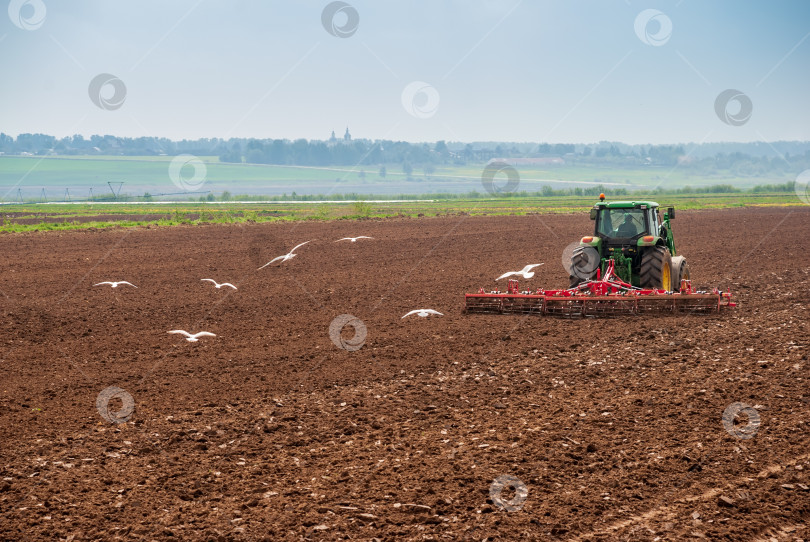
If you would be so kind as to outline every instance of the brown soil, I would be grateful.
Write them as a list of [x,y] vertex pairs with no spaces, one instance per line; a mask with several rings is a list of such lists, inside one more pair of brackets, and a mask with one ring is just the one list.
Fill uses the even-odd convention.
[[[528,286],[565,287],[568,279],[559,259],[564,248],[592,227],[587,216],[463,217],[235,226],[206,226],[5,235],[0,242],[0,538],[46,540],[138,539],[275,540],[326,539],[561,539],[565,540],[800,539],[810,538],[810,406],[809,375],[810,207],[681,212],[673,226],[697,287],[731,287],[740,306],[728,315],[582,320],[462,314],[465,293],[492,286],[502,272],[545,261]],[[738,439],[723,428],[722,412],[735,401],[755,407],[762,423],[752,439]],[[329,339],[330,322],[343,313],[356,316],[368,331],[359,350],[341,350]],[[111,385],[124,389],[135,403],[127,423],[109,423],[96,408],[98,395]],[[527,497],[510,512],[490,500],[492,481],[506,474],[525,483]],[[194,344],[166,332],[176,328],[217,333]],[[294,259],[257,271],[257,267],[308,239]],[[400,317],[416,307],[440,310],[445,317]],[[129,280],[139,288],[92,287],[103,280]],[[217,290],[201,277],[236,283],[238,291]],[[347,235],[371,235],[375,240],[334,243]],[[111,400],[110,413],[123,408],[120,399]],[[352,325],[342,335],[351,344]]]

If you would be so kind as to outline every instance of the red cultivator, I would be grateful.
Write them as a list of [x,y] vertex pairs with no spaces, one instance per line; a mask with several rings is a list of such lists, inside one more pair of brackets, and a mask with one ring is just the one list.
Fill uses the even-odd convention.
[[731,293],[715,289],[711,292],[693,291],[690,280],[682,280],[679,292],[635,287],[619,279],[614,273],[614,261],[610,259],[604,276],[600,278],[598,271],[596,280],[585,282],[573,288],[562,290],[519,291],[518,280],[509,280],[506,292],[485,292],[483,288],[476,294],[466,294],[466,313],[518,313],[570,317],[604,317],[641,314],[702,314],[717,313],[726,308],[737,306],[731,299]]

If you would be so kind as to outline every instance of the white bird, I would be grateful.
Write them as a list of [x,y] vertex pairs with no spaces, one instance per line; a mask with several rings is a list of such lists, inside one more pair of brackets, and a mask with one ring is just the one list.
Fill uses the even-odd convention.
[[106,285],[111,285],[112,288],[115,288],[122,284],[125,284],[136,288],[138,287],[134,285],[127,281],[119,281],[115,282],[109,281],[105,281],[93,285],[93,286]]
[[534,276],[536,274],[530,270],[534,269],[533,268],[544,264],[542,263],[538,264],[531,264],[526,266],[520,271],[508,272],[500,276],[496,280],[515,275],[522,275],[524,279],[528,279]]
[[214,284],[217,289],[219,289],[224,286],[227,286],[232,288],[236,291],[237,287],[230,283],[217,283],[216,281],[212,279],[207,278],[205,279],[201,279],[201,281],[208,281]]
[[167,333],[174,334],[181,334],[185,336],[187,341],[192,342],[198,342],[199,338],[205,336],[216,337],[216,335],[212,333],[204,331],[193,334],[193,335],[183,330],[172,330]]
[[426,317],[432,314],[443,316],[443,314],[439,312],[432,309],[418,309],[411,311],[403,316],[402,319],[403,319],[413,314],[416,314],[421,317]]
[[293,248],[290,252],[284,255],[275,258],[259,268],[257,269],[259,270],[279,260],[283,262],[295,257],[294,251],[300,247],[310,242],[311,241],[309,241],[302,243]]
[[349,240],[354,243],[355,242],[359,239],[374,239],[373,237],[365,236],[360,236],[356,237],[348,237],[340,239],[334,242],[341,242],[339,241]]

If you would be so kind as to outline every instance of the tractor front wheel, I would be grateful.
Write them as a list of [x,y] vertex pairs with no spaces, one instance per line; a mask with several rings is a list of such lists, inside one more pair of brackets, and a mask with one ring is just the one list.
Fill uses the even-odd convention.
[[643,252],[639,275],[639,285],[644,288],[664,289],[662,290],[672,291],[672,265],[670,252],[667,248],[658,246],[648,248]]

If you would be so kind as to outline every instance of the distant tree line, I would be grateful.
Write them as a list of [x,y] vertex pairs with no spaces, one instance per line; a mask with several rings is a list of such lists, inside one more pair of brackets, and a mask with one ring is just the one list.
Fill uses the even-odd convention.
[[386,178],[386,164],[398,164],[407,177],[417,174],[432,175],[437,166],[450,165],[483,164],[492,159],[544,159],[553,158],[562,160],[537,163],[545,168],[560,165],[596,165],[607,168],[639,167],[660,168],[675,168],[706,176],[714,174],[733,175],[738,177],[794,174],[810,168],[810,142],[742,143],[720,143],[669,145],[631,145],[605,141],[594,144],[476,142],[470,143],[438,141],[432,144],[385,140],[316,140],[256,139],[232,138],[227,140],[214,138],[175,141],[165,138],[144,137],[132,138],[104,135],[56,137],[44,134],[20,134],[16,137],[0,133],[0,153],[7,155],[104,155],[137,156],[190,154],[200,156],[218,156],[221,162],[325,167],[332,166],[374,166],[381,178]]
[[[608,193],[613,197],[642,195],[646,196],[667,195],[694,195],[748,193],[794,193],[795,181],[785,183],[772,185],[758,185],[750,189],[742,189],[726,184],[719,184],[701,187],[684,187],[675,189],[660,187],[651,190],[647,189],[630,190],[625,188],[607,187],[600,185],[589,187],[563,188],[555,189],[548,185],[544,185],[538,191],[524,191],[504,192],[497,194],[498,198],[517,199],[531,197],[568,197],[572,196],[595,197],[602,193]],[[441,200],[456,199],[486,199],[494,197],[491,193],[473,190],[471,191],[454,193],[442,192],[413,194],[415,193],[402,193],[394,195],[366,194],[357,193],[301,194],[293,193],[273,196],[244,194],[231,195],[227,190],[218,198],[211,194],[197,198],[199,202],[210,201],[248,200],[255,201],[357,201],[380,199],[416,200],[425,199]]]

